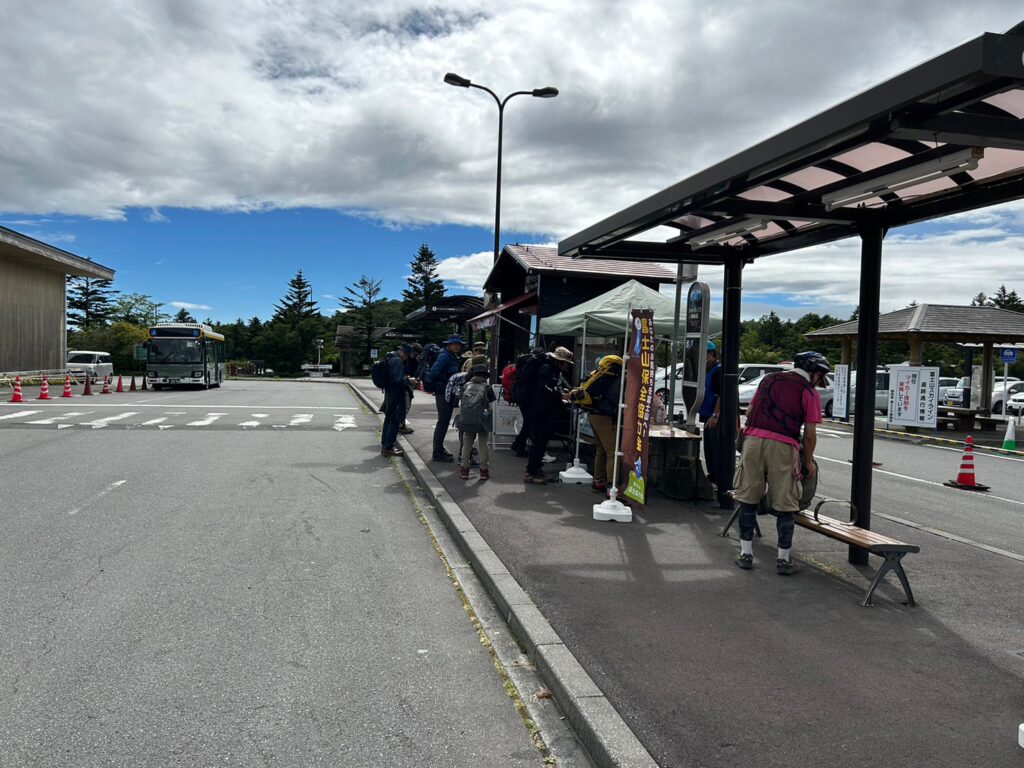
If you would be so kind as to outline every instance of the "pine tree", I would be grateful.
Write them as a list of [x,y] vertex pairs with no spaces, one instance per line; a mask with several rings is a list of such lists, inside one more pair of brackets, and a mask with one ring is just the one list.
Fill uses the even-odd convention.
[[976,296],[972,298],[970,306],[975,307],[991,306],[990,301],[984,292],[979,292]]
[[[408,287],[402,291],[402,311],[406,315],[413,311],[435,303],[444,297],[445,293],[444,281],[438,276],[438,261],[436,256],[426,243],[423,243],[414,257],[410,265],[410,274],[407,279]],[[417,324],[422,330],[426,331],[429,324],[421,322]]]
[[345,289],[349,295],[342,298],[339,303],[348,310],[347,315],[352,318],[352,324],[355,330],[356,336],[363,339],[365,346],[365,358],[369,359],[371,350],[373,346],[373,333],[376,327],[377,315],[383,300],[380,298],[381,290],[381,281],[372,279],[362,275],[359,281]]
[[1018,312],[1024,311],[1024,305],[1016,291],[1007,291],[1005,284],[1000,286],[999,288],[989,301],[991,305],[1003,309]]
[[68,276],[66,281],[67,291],[67,324],[82,331],[106,325],[113,311],[113,298],[117,292],[113,290],[111,280],[86,277]]
[[173,317],[173,322],[178,323],[196,323],[196,320],[184,307],[179,309],[178,313]]
[[276,311],[272,320],[294,323],[300,320],[314,318],[319,314],[319,310],[312,298],[312,286],[299,269],[295,277],[289,283],[289,291],[279,304],[274,305]]

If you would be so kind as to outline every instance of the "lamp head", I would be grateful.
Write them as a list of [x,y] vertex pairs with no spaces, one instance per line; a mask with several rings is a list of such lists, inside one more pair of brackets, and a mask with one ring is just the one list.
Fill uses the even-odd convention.
[[464,78],[454,73],[448,72],[444,78],[444,82],[450,85],[460,87],[469,87],[472,82],[468,79]]
[[535,89],[531,92],[532,97],[545,98],[553,98],[558,96],[559,92],[557,88],[553,87],[547,87],[543,88]]

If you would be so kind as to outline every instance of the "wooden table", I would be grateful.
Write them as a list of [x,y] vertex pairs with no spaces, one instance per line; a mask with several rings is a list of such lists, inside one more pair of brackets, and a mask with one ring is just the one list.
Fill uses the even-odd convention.
[[700,489],[708,484],[700,460],[701,437],[678,427],[666,424],[652,425],[649,435],[651,439],[648,460],[651,481],[654,487],[672,499],[693,500],[700,497]]

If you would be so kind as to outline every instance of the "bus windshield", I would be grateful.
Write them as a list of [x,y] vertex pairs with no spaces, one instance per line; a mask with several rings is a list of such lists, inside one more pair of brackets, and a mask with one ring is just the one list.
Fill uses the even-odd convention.
[[148,351],[148,363],[203,363],[203,351],[199,340],[195,339],[175,338],[150,339]]

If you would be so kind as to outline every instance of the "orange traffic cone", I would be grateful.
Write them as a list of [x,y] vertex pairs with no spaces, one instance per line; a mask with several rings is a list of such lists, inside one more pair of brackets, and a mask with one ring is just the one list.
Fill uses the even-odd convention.
[[145,373],[141,376],[142,380],[142,384],[141,388],[144,392],[148,390],[146,373],[145,375]]
[[119,393],[123,393],[124,392],[122,376],[119,375],[117,384],[115,392]]
[[20,376],[16,376],[13,388],[13,394],[11,400],[8,402],[15,403],[25,402],[22,393],[22,389]]
[[47,400],[52,399],[49,393],[48,380],[45,374],[42,378],[41,388],[39,397],[36,399],[43,400]]
[[71,389],[71,379],[70,375],[67,375],[65,380],[64,389],[61,398],[69,398],[73,397]]
[[91,396],[95,393],[92,392],[90,378],[87,372],[85,376],[85,385],[81,396]]
[[137,391],[137,389],[135,379],[135,375],[133,374],[132,373],[130,386],[128,391]]
[[975,473],[973,447],[973,438],[967,435],[965,447],[961,462],[960,468],[956,480],[952,480],[943,484],[947,486],[967,490],[982,491],[988,491],[990,487],[976,482]]
[[104,394],[107,395],[112,394],[110,387],[110,383],[109,376],[105,375],[102,388],[100,394]]

